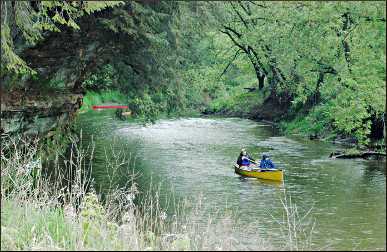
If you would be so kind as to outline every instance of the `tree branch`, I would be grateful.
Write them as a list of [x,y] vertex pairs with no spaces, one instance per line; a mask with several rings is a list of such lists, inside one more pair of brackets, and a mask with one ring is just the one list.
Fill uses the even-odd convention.
[[251,15],[251,11],[247,9],[246,8],[241,1],[238,1],[239,4],[244,11],[250,16]]
[[247,23],[243,18],[232,2],[230,2],[231,5],[233,9],[236,13],[241,21],[242,21],[246,28],[248,28],[248,24]]
[[248,1],[249,3],[253,4],[262,8],[266,8],[268,7],[262,4],[260,4],[254,1]]
[[272,70],[276,72],[276,74],[282,79],[278,81],[284,82],[285,80],[286,82],[286,78],[281,69],[277,67],[277,63],[276,59],[272,56],[271,52],[272,52],[271,48],[267,45],[265,45],[261,47],[263,47],[264,51],[266,50],[265,56],[267,57],[271,68],[272,68]]
[[268,73],[266,69],[264,67],[260,60],[258,55],[254,49],[253,49],[249,44],[247,48],[249,52],[252,52],[255,58],[257,63],[259,66],[259,67],[264,74],[267,75]]
[[223,71],[221,75],[218,77],[221,77],[225,74],[229,67],[232,63],[237,57],[239,54],[241,50],[242,49],[238,49],[235,54],[232,60],[231,60]]
[[235,30],[227,26],[224,26],[225,29],[230,31],[234,33],[236,36],[237,34],[238,39],[239,38],[243,35],[239,33]]
[[[235,39],[230,33],[228,30],[230,29],[225,30],[227,31],[223,31],[221,30],[219,31],[227,35],[228,35],[228,36],[236,46],[237,46],[246,53],[248,53],[245,47],[238,43]],[[227,28],[226,26],[225,29]]]
[[363,18],[367,21],[375,21],[386,22],[386,19],[384,18],[374,18],[367,16],[360,16],[360,18]]

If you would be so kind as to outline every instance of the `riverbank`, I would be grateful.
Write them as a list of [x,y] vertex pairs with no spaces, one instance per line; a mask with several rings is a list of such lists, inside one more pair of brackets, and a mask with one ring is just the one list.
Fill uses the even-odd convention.
[[[260,91],[243,91],[237,92],[234,96],[224,97],[220,97],[209,102],[204,109],[177,110],[173,113],[168,113],[162,110],[156,111],[150,114],[143,111],[150,110],[139,107],[132,102],[123,94],[117,91],[108,90],[97,92],[88,92],[84,99],[83,105],[80,109],[81,113],[91,110],[91,105],[112,103],[111,102],[123,105],[129,104],[129,109],[124,110],[129,112],[130,116],[122,116],[122,111],[116,111],[117,118],[131,122],[155,123],[158,120],[185,117],[216,116],[225,117],[234,117],[245,118],[260,122],[268,123],[277,129],[281,134],[289,136],[296,135],[312,140],[317,140],[346,146],[347,152],[340,152],[347,157],[372,157],[385,157],[385,148],[384,139],[376,140],[372,140],[366,145],[359,144],[355,136],[346,134],[337,130],[325,121],[317,122],[307,115],[295,114],[291,111],[289,101],[278,97],[274,97],[267,89]],[[361,155],[372,152],[376,155]]]
[[[92,91],[88,91],[83,99],[83,104],[79,111],[81,113],[83,113],[91,111],[93,105],[113,105],[111,104],[128,106],[128,109],[114,109],[117,118],[125,121],[132,122],[138,122],[147,124],[156,122],[156,120],[177,118],[182,117],[197,117],[201,116],[201,112],[196,109],[177,109],[173,112],[167,111],[160,108],[156,109],[149,108],[145,108],[146,106],[142,105],[137,102],[132,100],[126,95],[116,90],[102,90],[97,92]],[[147,104],[151,107],[157,106],[152,102],[152,104]],[[148,111],[152,110],[152,112]]]
[[346,133],[335,127],[332,119],[326,116],[327,108],[322,107],[314,108],[307,110],[294,110],[291,105],[289,98],[285,97],[273,95],[269,90],[264,89],[260,91],[257,90],[240,92],[228,97],[221,97],[212,101],[202,114],[207,115],[228,116],[245,118],[257,121],[262,121],[270,124],[277,128],[283,135],[298,135],[313,140],[318,140],[335,144],[341,144],[345,145],[350,149],[356,150],[359,152],[369,151],[384,152],[386,147],[385,143],[386,139],[383,136],[383,124],[382,131],[376,126],[372,124],[368,138],[365,142],[359,142],[355,133],[351,134]]

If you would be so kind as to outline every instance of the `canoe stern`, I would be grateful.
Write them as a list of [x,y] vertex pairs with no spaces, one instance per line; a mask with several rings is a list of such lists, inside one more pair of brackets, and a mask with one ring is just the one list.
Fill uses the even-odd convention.
[[283,181],[283,170],[263,170],[259,169],[253,170],[248,170],[240,169],[236,164],[235,167],[235,173],[236,173],[243,176],[271,180],[279,181]]

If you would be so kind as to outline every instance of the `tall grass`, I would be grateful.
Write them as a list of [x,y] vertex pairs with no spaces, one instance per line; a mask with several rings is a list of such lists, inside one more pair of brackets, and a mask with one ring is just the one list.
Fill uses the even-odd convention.
[[[235,213],[226,214],[214,213],[204,216],[202,209],[203,205],[200,199],[194,204],[188,200],[179,201],[168,199],[175,209],[173,213],[168,215],[162,207],[159,192],[152,190],[147,191],[138,206],[133,203],[139,193],[135,180],[136,175],[130,168],[126,174],[128,183],[122,187],[111,186],[103,203],[93,188],[93,181],[89,175],[92,168],[93,145],[83,150],[73,141],[70,157],[65,163],[66,170],[72,172],[62,173],[58,169],[53,180],[43,175],[42,167],[38,154],[38,142],[27,142],[21,139],[7,139],[6,144],[2,145],[1,160],[1,250],[170,250],[264,250],[309,248],[300,246],[298,237],[299,227],[296,208],[287,206],[287,202],[283,201],[285,212],[284,224],[280,224],[286,227],[285,245],[277,248],[257,235],[251,235],[247,238],[253,243],[246,246],[240,239],[241,234],[257,234],[258,226],[242,226],[236,223]],[[124,153],[118,152],[106,164],[109,170],[119,169],[122,165],[131,163]]]

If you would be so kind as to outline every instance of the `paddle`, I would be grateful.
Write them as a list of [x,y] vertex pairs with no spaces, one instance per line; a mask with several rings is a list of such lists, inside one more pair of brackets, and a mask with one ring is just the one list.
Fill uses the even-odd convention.
[[250,159],[248,159],[249,161],[258,165],[258,163]]

